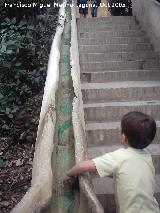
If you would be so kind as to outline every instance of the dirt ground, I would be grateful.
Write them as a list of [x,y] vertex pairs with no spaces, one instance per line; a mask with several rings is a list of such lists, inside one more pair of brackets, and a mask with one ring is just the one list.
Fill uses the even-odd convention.
[[19,202],[26,192],[30,186],[32,170],[32,165],[34,150],[34,146],[30,144],[27,144],[11,145],[8,138],[1,138],[0,143],[0,148],[1,152],[5,157],[5,164],[3,168],[0,168],[0,212],[3,213],[9,213],[14,206]]
[[[34,148],[39,116],[38,110],[37,106],[41,107],[42,97],[41,93],[29,100],[25,107],[25,114],[24,116],[30,125],[25,130],[26,135],[23,134],[24,129],[23,124],[26,123],[24,120],[18,123],[22,124],[19,126],[20,130],[20,137],[17,133],[17,142],[14,141],[13,138],[6,137],[0,138],[0,213],[9,213],[12,209],[22,198],[29,188],[31,184],[32,170],[32,164],[35,148]],[[33,112],[33,117],[33,122],[30,117]],[[31,126],[33,126],[33,129],[30,129]],[[20,138],[23,139],[24,140],[20,140]]]

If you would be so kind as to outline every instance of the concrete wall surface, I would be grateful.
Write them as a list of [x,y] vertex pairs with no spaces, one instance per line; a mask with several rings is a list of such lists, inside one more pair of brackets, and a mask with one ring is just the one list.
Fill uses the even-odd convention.
[[159,2],[156,0],[132,0],[133,14],[139,22],[142,27],[146,32],[148,36],[153,44],[155,48],[155,50],[159,52],[159,58],[160,56],[160,2]]

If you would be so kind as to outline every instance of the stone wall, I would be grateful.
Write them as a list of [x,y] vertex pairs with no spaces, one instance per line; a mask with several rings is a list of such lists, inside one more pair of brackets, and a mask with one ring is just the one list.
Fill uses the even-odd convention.
[[160,56],[160,2],[159,2],[156,0],[132,0],[133,10],[133,15],[135,15],[140,24],[146,32],[147,34],[154,46],[155,50],[159,52],[159,58]]

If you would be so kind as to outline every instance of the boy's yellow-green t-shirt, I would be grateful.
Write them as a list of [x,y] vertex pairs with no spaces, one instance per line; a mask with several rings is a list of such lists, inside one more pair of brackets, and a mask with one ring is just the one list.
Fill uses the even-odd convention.
[[155,171],[150,153],[146,149],[140,150],[129,147],[127,148],[122,148],[117,150],[113,152],[108,153],[100,157],[93,159],[98,173],[102,177],[107,176],[114,175],[115,181],[118,205],[118,211],[121,213],[160,213],[159,207],[157,202],[153,195],[155,186]]

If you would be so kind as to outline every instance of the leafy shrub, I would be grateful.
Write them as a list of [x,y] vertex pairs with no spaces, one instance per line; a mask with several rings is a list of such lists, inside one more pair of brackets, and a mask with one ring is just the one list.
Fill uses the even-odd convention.
[[[11,14],[7,17],[9,9],[4,11],[1,7],[1,16],[5,17],[0,24],[0,93],[0,136],[6,136],[14,133],[13,123],[16,117],[25,110],[22,106],[28,101],[28,99],[34,96],[43,90],[45,80],[46,76],[47,66],[51,43],[53,38],[57,23],[57,15],[58,11],[56,8],[52,8],[52,10],[46,9],[42,11],[38,11],[34,10],[34,14],[31,14],[31,11],[25,11],[26,17],[20,13],[17,14],[17,17],[11,17]],[[37,18],[41,12],[41,18]],[[1,0],[0,5],[5,1]]]
[[[19,20],[20,20],[25,16],[26,19],[32,18],[36,18],[36,15],[41,14],[47,11],[45,10],[47,9],[41,8],[38,6],[43,3],[45,4],[55,2],[55,1],[36,0],[23,0],[19,1],[13,0],[1,0],[0,3],[0,13],[2,18],[5,17],[11,18],[16,17],[18,21]],[[34,7],[22,7],[23,4],[32,4],[33,6],[33,2],[34,3],[38,5]],[[14,5],[16,4],[20,6],[18,6]]]

